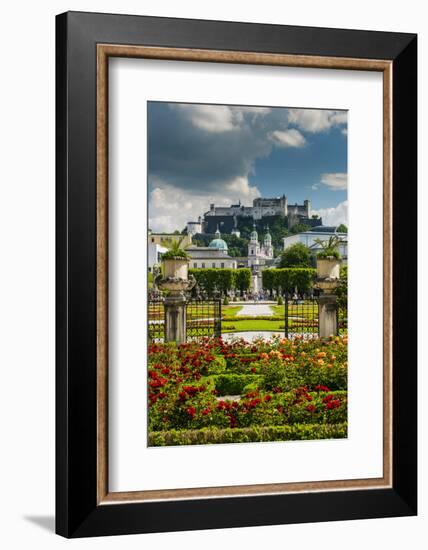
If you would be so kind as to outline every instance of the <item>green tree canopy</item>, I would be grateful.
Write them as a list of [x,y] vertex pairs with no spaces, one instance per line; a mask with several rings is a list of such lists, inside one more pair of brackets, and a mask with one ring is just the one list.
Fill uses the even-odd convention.
[[344,233],[348,233],[348,229],[346,225],[344,224],[340,224],[336,229],[337,232]]
[[309,225],[301,223],[296,223],[290,230],[291,234],[295,234],[308,231],[311,227]]
[[299,267],[310,267],[310,253],[308,248],[302,243],[296,243],[288,248],[281,254],[281,258],[279,266],[280,268]]

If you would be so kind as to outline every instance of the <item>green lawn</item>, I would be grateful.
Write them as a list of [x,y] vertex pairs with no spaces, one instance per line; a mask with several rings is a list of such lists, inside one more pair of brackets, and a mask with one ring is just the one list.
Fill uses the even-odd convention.
[[[318,309],[317,305],[312,304],[308,303],[309,304],[300,304],[298,305],[290,304],[288,310],[290,316],[297,315],[310,318],[317,317]],[[275,315],[280,316],[285,316],[285,306],[274,305],[276,306],[270,306]]]
[[236,316],[238,312],[242,309],[242,306],[236,306],[231,305],[227,306],[222,306],[221,310],[222,312],[222,316]]

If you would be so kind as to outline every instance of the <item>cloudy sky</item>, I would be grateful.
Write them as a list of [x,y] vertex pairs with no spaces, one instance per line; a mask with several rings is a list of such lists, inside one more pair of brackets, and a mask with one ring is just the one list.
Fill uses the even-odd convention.
[[255,196],[274,197],[286,194],[289,203],[302,203],[304,199],[311,199],[313,211],[323,216],[323,224],[347,223],[347,111],[189,104],[148,102],[148,146],[149,226],[153,231],[166,232],[183,229],[188,221],[193,221],[209,209],[209,204],[228,205],[239,200],[245,205],[251,205]]

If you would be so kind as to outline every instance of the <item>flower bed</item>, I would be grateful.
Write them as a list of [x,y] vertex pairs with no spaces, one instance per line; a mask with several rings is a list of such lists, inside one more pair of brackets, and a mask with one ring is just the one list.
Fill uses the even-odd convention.
[[[269,441],[279,439],[315,439],[327,437],[346,437],[347,405],[347,338],[336,337],[328,340],[289,340],[274,338],[268,341],[261,340],[251,344],[239,339],[227,343],[219,339],[205,339],[177,346],[173,344],[153,344],[149,346],[149,369],[148,388],[150,445],[173,445],[205,442],[250,441]],[[230,436],[229,430],[236,431],[236,436]],[[308,430],[296,426],[312,426]],[[267,439],[260,439],[261,434],[265,434]],[[177,432],[183,431],[182,438]]]

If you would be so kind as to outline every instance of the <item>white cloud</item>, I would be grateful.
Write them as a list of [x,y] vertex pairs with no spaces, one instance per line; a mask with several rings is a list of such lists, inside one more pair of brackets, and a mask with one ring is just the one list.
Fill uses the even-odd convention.
[[254,198],[261,196],[256,186],[251,186],[246,177],[238,177],[228,182],[224,183],[214,192],[204,194],[191,189],[187,190],[175,187],[159,180],[152,183],[153,188],[149,196],[149,218],[148,222],[149,228],[156,232],[172,232],[176,230],[182,230],[186,225],[188,221],[195,221],[198,217],[208,210],[211,202],[217,205],[228,205],[240,199],[246,204],[251,204]]
[[288,114],[288,120],[289,124],[295,125],[302,130],[311,133],[325,132],[334,126],[339,126],[343,124],[347,124],[347,111],[337,111],[314,109],[289,109]]
[[346,200],[337,205],[336,207],[327,208],[323,208],[316,210],[312,210],[312,214],[316,214],[321,217],[324,225],[329,225],[336,226],[342,224],[348,225],[348,201]]
[[270,133],[270,138],[275,144],[280,147],[301,147],[305,145],[306,141],[304,137],[298,130],[294,129],[289,129],[285,130],[276,130]]
[[227,106],[217,105],[205,105],[183,104],[173,104],[172,108],[181,112],[185,117],[189,119],[194,126],[205,131],[216,133],[226,132],[234,129],[236,124],[234,123],[239,123],[239,116],[236,122],[232,109]]
[[332,190],[347,190],[347,173],[325,173],[321,175],[321,183],[325,185]]

